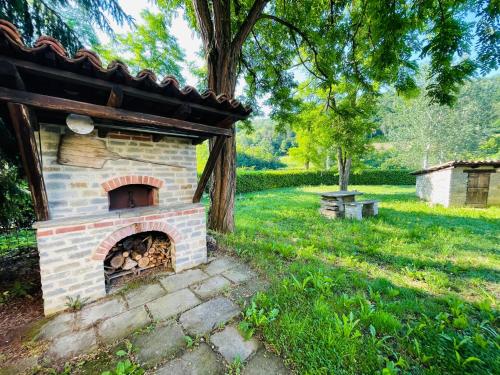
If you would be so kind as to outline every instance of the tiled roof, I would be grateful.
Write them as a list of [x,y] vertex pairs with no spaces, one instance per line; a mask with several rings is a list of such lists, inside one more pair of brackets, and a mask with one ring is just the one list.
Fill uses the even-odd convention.
[[447,168],[462,167],[467,167],[476,168],[484,166],[490,166],[496,168],[500,167],[500,160],[455,160],[451,161],[441,164],[432,166],[428,168],[412,172],[413,175],[417,175],[424,174]]
[[188,103],[194,103],[242,116],[247,116],[251,113],[251,109],[241,104],[238,100],[230,98],[224,94],[216,95],[213,91],[207,90],[200,94],[192,85],[180,88],[178,80],[172,76],[165,76],[159,84],[155,73],[147,69],[141,70],[135,77],[131,75],[126,65],[119,61],[113,61],[107,67],[103,67],[100,58],[95,52],[85,49],[81,49],[71,58],[58,40],[48,36],[41,36],[32,47],[26,46],[16,27],[7,21],[0,19],[0,55],[7,56],[70,72],[104,80],[179,99]]

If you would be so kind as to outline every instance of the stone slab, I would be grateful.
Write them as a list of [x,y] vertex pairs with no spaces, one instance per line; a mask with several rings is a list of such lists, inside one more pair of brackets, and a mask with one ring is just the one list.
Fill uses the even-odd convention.
[[241,264],[234,259],[229,257],[224,257],[222,258],[218,258],[213,261],[207,265],[204,271],[208,274],[212,276],[221,273],[237,266]]
[[222,273],[222,275],[234,283],[238,284],[239,283],[245,282],[257,276],[256,275],[247,265],[242,264],[236,267],[226,271]]
[[71,313],[62,313],[55,316],[49,321],[41,327],[37,336],[36,337],[37,340],[51,340],[60,335],[68,333],[75,329],[75,314]]
[[119,297],[113,299],[102,302],[95,303],[84,307],[81,311],[77,313],[77,324],[82,327],[86,327],[92,325],[98,321],[106,319],[124,312],[127,310],[124,303]]
[[34,368],[38,366],[39,355],[32,355],[30,356],[24,357],[8,365],[2,364],[0,366],[6,366],[4,367],[0,367],[0,375],[26,374],[34,374],[35,370]]
[[186,288],[191,285],[198,282],[208,278],[209,276],[205,273],[199,269],[192,269],[180,273],[165,277],[161,278],[160,281],[161,283],[167,291],[172,292],[182,289]]
[[219,275],[210,278],[198,284],[191,286],[191,290],[200,297],[204,299],[214,296],[219,293],[226,288],[228,288],[231,284],[227,279]]
[[147,304],[147,306],[155,321],[166,320],[195,306],[201,302],[189,289],[183,289],[161,297]]
[[255,339],[245,340],[241,335],[237,328],[233,326],[227,326],[223,331],[215,333],[211,337],[211,342],[217,347],[219,351],[228,363],[232,363],[237,358],[244,362],[249,357],[256,352],[259,346],[257,341]]
[[124,296],[130,308],[138,307],[154,300],[166,294],[165,290],[158,284],[152,284],[148,285],[145,285],[127,292]]
[[273,354],[268,352],[264,350],[260,350],[254,357],[252,357],[241,373],[244,375],[260,375],[264,374],[269,375],[287,375],[291,372],[287,370],[283,363],[281,359]]
[[220,375],[224,374],[224,367],[222,363],[218,361],[217,355],[205,344],[201,344],[200,346],[193,350],[185,353],[182,357],[172,360],[157,370],[155,374],[158,375]]
[[202,304],[182,314],[180,318],[180,321],[183,327],[192,335],[202,335],[213,330],[217,326],[226,322],[238,315],[240,311],[237,306],[228,299],[223,297],[218,297]]
[[133,332],[152,322],[143,306],[140,306],[108,319],[101,323],[98,328],[98,334],[105,343],[110,343],[123,338],[129,335]]
[[185,346],[184,334],[180,325],[174,321],[170,321],[164,325],[155,327],[152,332],[148,332],[137,336],[133,339],[133,347],[137,350],[136,354],[138,361],[146,367],[150,367],[175,354]]
[[93,350],[97,347],[97,339],[93,328],[91,328],[86,330],[75,332],[65,335],[59,337],[54,340],[48,351],[49,356],[56,359],[66,359],[83,354],[87,353]]

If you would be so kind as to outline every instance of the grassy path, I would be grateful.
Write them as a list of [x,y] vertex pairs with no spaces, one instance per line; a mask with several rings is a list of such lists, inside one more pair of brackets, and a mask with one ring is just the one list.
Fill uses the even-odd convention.
[[316,193],[337,189],[333,187],[315,187],[273,190],[239,196],[237,202],[236,233],[219,238],[223,243],[251,262],[271,280],[272,287],[268,293],[257,296],[254,308],[249,308],[246,329],[257,329],[271,345],[301,373],[377,373],[496,373],[500,369],[497,301],[500,294],[500,251],[500,209],[449,209],[428,206],[414,198],[414,187],[388,186],[352,186],[365,193],[365,199],[377,199],[381,201],[379,216],[361,222],[345,221],[330,221],[318,215],[319,199]]

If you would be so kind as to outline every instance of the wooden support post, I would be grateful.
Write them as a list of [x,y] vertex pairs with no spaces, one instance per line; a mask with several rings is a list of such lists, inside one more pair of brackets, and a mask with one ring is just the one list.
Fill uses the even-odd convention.
[[[12,127],[14,131],[23,165],[24,173],[26,174],[34,206],[36,216],[38,221],[48,220],[49,216],[47,194],[42,172],[41,157],[38,152],[37,144],[35,139],[34,130],[38,128],[37,118],[33,110],[26,105],[8,102],[7,108]],[[2,85],[19,90],[25,90],[25,85],[15,65],[6,61],[0,61],[0,79]]]
[[222,136],[217,136],[214,144],[202,174],[198,183],[197,188],[193,197],[193,203],[199,203],[209,179],[212,173],[225,141],[226,137]]
[[230,128],[236,120],[233,116],[227,116],[227,117],[217,123],[218,128],[219,127],[226,128]]
[[27,177],[34,205],[37,220],[42,221],[49,219],[48,204],[47,194],[43,177],[41,163],[33,130],[35,126],[36,118],[27,106],[21,104],[11,103],[7,103],[8,110],[13,128],[17,139],[24,170]]
[[123,100],[123,91],[120,87],[116,85],[112,87],[107,103],[107,107],[108,106],[116,108],[120,108],[122,106]]

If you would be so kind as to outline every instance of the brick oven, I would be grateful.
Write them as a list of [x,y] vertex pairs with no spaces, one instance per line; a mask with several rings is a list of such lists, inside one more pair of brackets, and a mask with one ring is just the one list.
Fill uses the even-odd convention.
[[[105,68],[96,54],[82,49],[71,59],[57,40],[42,36],[33,47],[25,46],[15,27],[0,19],[0,105],[17,145],[29,183],[38,220],[35,224],[40,261],[40,269],[45,313],[49,314],[65,309],[68,297],[86,298],[90,301],[106,296],[108,280],[123,271],[139,271],[161,265],[178,272],[207,262],[205,209],[199,202],[224,142],[233,135],[233,122],[248,117],[250,110],[236,101],[209,91],[201,94],[191,87],[180,88],[174,77],[165,77],[160,84],[152,71],[144,70],[134,77],[123,63],[114,62]],[[213,140],[209,159],[198,181],[195,145],[209,139]],[[76,114],[88,120],[89,131],[76,132],[68,127],[68,117]],[[155,239],[166,247],[153,248]]]
[[[108,160],[102,169],[83,168],[59,164],[57,156],[59,143],[64,132],[72,132],[67,128],[41,123],[40,135],[42,162],[42,171],[47,193],[50,220],[36,223],[42,285],[46,312],[52,312],[64,307],[67,296],[77,295],[95,300],[106,295],[105,284],[104,259],[112,247],[121,240],[136,233],[155,231],[165,233],[175,245],[172,254],[172,268],[177,272],[206,262],[206,242],[205,211],[201,203],[191,203],[197,183],[195,146],[188,140],[166,137],[154,142],[149,135],[127,135],[123,133],[108,133],[103,139],[109,149],[128,156],[174,162],[187,168],[179,170],[163,166],[127,160]],[[146,195],[155,196],[151,200],[145,199],[142,203],[112,207],[122,199],[126,204],[139,198],[142,187]],[[98,133],[86,136],[99,138]]]

